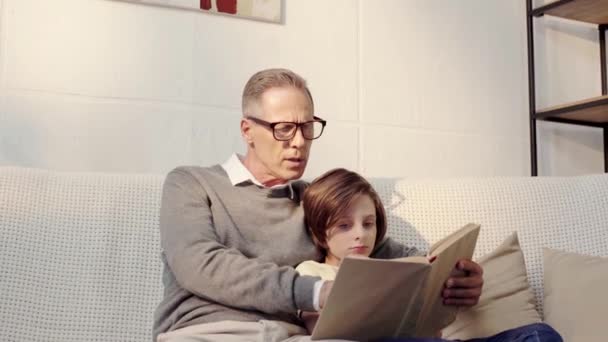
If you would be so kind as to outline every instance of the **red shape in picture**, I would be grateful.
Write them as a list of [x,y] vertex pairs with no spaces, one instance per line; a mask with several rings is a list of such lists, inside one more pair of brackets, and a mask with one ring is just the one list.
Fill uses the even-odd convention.
[[231,14],[236,14],[237,12],[237,0],[216,0],[216,4],[218,11],[219,12]]
[[200,8],[204,10],[210,10],[212,7],[211,0],[200,0]]

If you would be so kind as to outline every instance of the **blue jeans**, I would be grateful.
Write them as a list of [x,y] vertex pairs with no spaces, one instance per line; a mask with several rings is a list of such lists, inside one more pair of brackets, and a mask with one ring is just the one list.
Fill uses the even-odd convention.
[[[467,342],[563,342],[563,340],[557,331],[548,325],[543,323],[537,323],[528,325],[513,329],[508,330],[492,336],[484,338],[478,338],[465,341]],[[448,340],[437,338],[387,338],[383,339],[377,340],[374,342],[447,342]]]

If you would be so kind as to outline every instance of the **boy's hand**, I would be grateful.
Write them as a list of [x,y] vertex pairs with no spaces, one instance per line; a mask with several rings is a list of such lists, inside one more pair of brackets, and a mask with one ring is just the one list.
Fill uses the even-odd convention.
[[312,334],[313,331],[320,314],[317,312],[302,312],[301,315],[301,320],[303,321],[306,328],[308,332],[308,334]]
[[324,281],[320,291],[319,298],[319,305],[320,309],[323,309],[327,301],[327,299],[331,290],[333,286],[333,281]]
[[446,282],[445,287],[442,293],[444,304],[458,306],[473,306],[477,304],[482,291],[483,283],[483,270],[480,265],[470,260],[463,259],[458,262],[450,277]]

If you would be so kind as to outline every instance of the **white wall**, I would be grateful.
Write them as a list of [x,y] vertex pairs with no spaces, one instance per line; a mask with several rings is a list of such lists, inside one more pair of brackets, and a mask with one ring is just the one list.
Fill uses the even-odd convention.
[[[277,66],[290,67],[308,79],[316,102],[317,114],[330,121],[324,136],[313,144],[313,155],[306,178],[340,165],[373,176],[439,177],[529,175],[525,9],[525,1],[463,0],[456,2],[437,0],[331,0],[285,0],[285,24],[279,25],[200,13],[104,0],[0,0],[0,164],[14,164],[63,170],[163,173],[180,164],[212,164],[224,161],[232,151],[245,151],[238,132],[240,93],[248,77],[259,69]],[[592,135],[541,126],[541,172],[548,174],[601,172],[601,135]],[[550,87],[549,92],[539,94],[539,103],[556,101],[563,94]],[[550,70],[558,64],[548,64],[547,69],[537,71],[551,82]],[[592,74],[594,61],[579,61],[573,51],[571,58],[583,63]],[[587,86],[588,79],[578,75],[575,82]],[[573,166],[568,161],[575,157],[581,159]]]

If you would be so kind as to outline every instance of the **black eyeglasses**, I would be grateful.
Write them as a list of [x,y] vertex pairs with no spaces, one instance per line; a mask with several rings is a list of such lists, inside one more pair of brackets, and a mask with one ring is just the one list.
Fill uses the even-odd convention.
[[326,125],[326,121],[320,118],[315,116],[313,121],[301,122],[300,123],[294,122],[268,122],[264,120],[250,116],[246,116],[246,118],[256,123],[271,129],[273,132],[273,137],[279,141],[287,141],[292,139],[295,135],[298,128],[300,128],[304,139],[311,140],[319,138],[323,132],[324,128]]

